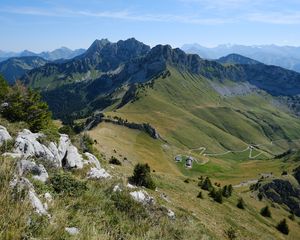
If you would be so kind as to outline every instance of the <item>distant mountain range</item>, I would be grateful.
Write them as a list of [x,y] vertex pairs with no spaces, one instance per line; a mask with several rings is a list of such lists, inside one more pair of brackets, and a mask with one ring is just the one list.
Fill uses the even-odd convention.
[[243,46],[245,45],[220,45],[214,48],[210,48],[204,47],[198,44],[187,44],[182,46],[183,50],[188,53],[198,54],[200,57],[208,59],[217,59],[221,57],[226,56],[233,53],[242,55],[261,62],[270,65],[274,65],[283,67],[292,70],[300,72],[300,47],[285,46],[267,45]]
[[[27,72],[21,79],[25,83],[31,87],[41,90],[44,97],[48,102],[56,117],[62,118],[66,115],[74,114],[78,117],[96,110],[101,110],[119,101],[119,106],[123,105],[134,98],[135,94],[134,86],[153,80],[169,71],[169,66],[180,72],[187,72],[193,75],[207,79],[207,83],[221,95],[233,94],[250,93],[255,89],[261,90],[275,97],[280,96],[286,96],[290,101],[291,96],[300,95],[300,74],[277,66],[270,66],[240,55],[232,54],[215,61],[202,59],[196,54],[187,54],[179,48],[173,49],[168,45],[158,45],[152,48],[132,38],[127,40],[114,43],[110,42],[106,39],[96,40],[85,53],[68,61],[55,63],[51,62]],[[228,80],[238,87],[233,90],[224,85]]]
[[55,61],[53,60],[64,59],[70,59],[75,57],[85,52],[85,49],[80,49],[72,50],[68,48],[64,47],[51,51],[47,51],[39,53],[35,53],[27,50],[25,50],[21,52],[9,52],[1,51],[0,49],[0,62],[8,59],[12,57],[23,57],[34,56],[43,58],[46,60]]
[[13,57],[6,60],[2,62],[0,62],[0,72],[9,83],[12,84],[21,77],[28,71],[45,65],[48,61],[40,57],[34,56],[29,56],[25,57]]

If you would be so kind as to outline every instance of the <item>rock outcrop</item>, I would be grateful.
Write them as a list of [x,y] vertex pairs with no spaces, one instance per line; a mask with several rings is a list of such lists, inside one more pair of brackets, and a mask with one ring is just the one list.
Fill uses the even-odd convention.
[[6,128],[0,125],[0,146],[5,142],[11,140],[12,140],[12,138],[10,134],[9,133]]
[[36,163],[28,160],[21,160],[18,165],[19,167],[19,175],[21,176],[27,173],[31,173],[33,176],[31,177],[42,182],[46,182],[49,176],[45,168],[42,164],[37,165]]
[[97,169],[99,168],[91,168],[87,175],[87,178],[90,179],[104,179],[109,178],[112,176],[106,172],[103,168]]
[[59,143],[50,142],[48,146],[46,146],[39,141],[39,139],[45,137],[43,133],[33,133],[25,128],[23,131],[19,133],[15,141],[15,146],[14,153],[21,155],[23,159],[34,158],[42,158],[51,162],[55,167],[78,168],[83,168],[83,158],[78,152],[77,147],[73,146],[68,136],[64,134],[60,135]]
[[154,198],[149,195],[146,191],[142,190],[138,191],[130,192],[131,197],[136,201],[141,203],[145,205],[148,204],[150,205],[155,203],[155,202]]
[[294,176],[290,175],[288,176],[284,176],[280,178],[269,180],[261,180],[251,187],[251,189],[255,190],[261,195],[270,200],[276,203],[287,206],[295,215],[300,216],[300,185],[297,181],[297,174],[300,170],[299,166],[298,168],[294,170]]

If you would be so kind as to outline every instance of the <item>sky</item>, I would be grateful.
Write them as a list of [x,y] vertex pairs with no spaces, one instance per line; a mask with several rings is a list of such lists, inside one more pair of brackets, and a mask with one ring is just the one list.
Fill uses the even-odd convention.
[[300,0],[125,0],[16,0],[0,0],[0,49],[7,51],[20,51],[26,49],[37,52],[54,49],[64,46],[74,49],[81,48],[88,48],[95,39],[108,38],[112,42],[133,37],[151,46],[158,44],[169,44],[176,48],[188,43],[197,43],[204,46],[211,47],[221,44],[234,44],[253,45],[270,44],[300,46]]

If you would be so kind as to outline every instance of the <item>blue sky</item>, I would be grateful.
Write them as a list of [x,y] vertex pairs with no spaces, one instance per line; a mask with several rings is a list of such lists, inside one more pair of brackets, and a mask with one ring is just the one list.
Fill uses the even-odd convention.
[[0,49],[16,51],[27,49],[34,51],[52,50],[62,46],[66,46],[73,49],[78,48],[86,48],[96,39],[107,38],[112,41],[133,37],[152,46],[159,44],[170,44],[176,48],[186,43],[198,43],[205,46],[213,46],[226,43],[251,45],[258,44],[295,45],[300,46],[300,0],[125,0],[10,0],[0,0]]

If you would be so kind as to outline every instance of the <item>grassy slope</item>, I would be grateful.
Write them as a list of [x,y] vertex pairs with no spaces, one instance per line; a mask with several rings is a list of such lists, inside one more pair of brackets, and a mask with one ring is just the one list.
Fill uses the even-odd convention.
[[[181,73],[171,68],[171,76],[164,79],[157,79],[153,89],[149,88],[145,91],[139,90],[139,100],[126,105],[115,112],[107,113],[111,115],[117,115],[130,121],[139,122],[148,122],[152,125],[157,128],[161,135],[168,140],[171,144],[181,148],[189,148],[206,147],[208,152],[221,152],[228,149],[237,150],[243,150],[249,143],[262,144],[270,144],[270,139],[295,139],[300,133],[300,121],[283,111],[279,111],[272,103],[272,99],[266,95],[254,93],[246,96],[224,98],[219,95],[211,88],[206,80],[186,73]],[[287,148],[282,141],[281,148]],[[263,149],[267,150],[269,146],[262,146]],[[279,146],[276,151],[281,152],[282,150]]]

